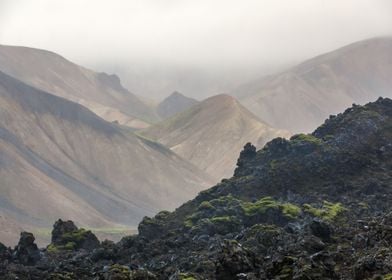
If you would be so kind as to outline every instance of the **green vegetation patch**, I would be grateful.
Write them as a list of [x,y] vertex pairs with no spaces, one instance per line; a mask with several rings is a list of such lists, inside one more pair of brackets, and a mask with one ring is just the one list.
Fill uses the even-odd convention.
[[77,244],[74,242],[68,242],[64,245],[59,245],[49,244],[46,249],[48,253],[57,253],[61,251],[72,251],[76,248]]
[[199,205],[198,209],[201,210],[212,210],[216,208],[208,201],[204,201]]
[[318,217],[324,220],[329,221],[333,221],[337,219],[343,212],[347,210],[341,203],[332,203],[327,201],[323,201],[323,204],[321,208],[317,208],[312,206],[309,204],[305,204],[303,205],[304,211],[316,217]]
[[251,216],[257,214],[263,214],[269,209],[279,209],[285,217],[293,219],[297,218],[300,214],[302,209],[298,206],[294,204],[290,203],[281,203],[268,196],[267,196],[253,203],[247,202],[243,203],[242,207],[246,215]]
[[197,209],[199,209],[191,215],[185,217],[184,226],[188,228],[192,228],[199,224],[203,220],[213,224],[220,223],[232,223],[237,224],[244,220],[256,215],[263,215],[269,210],[274,209],[280,211],[283,216],[290,219],[296,219],[301,213],[301,207],[291,203],[284,203],[276,200],[269,196],[264,197],[254,202],[249,202],[238,199],[231,195],[227,195],[208,201],[201,202]]
[[63,240],[68,240],[71,242],[80,242],[84,240],[85,236],[88,231],[86,229],[82,228],[81,228],[77,230],[72,232],[66,233],[65,232],[62,236]]
[[291,140],[295,143],[305,142],[310,143],[316,145],[322,145],[323,143],[324,142],[320,139],[310,134],[298,134],[293,136],[292,136],[290,140]]
[[280,209],[281,207],[282,212],[286,217],[294,219],[298,217],[299,216],[301,212],[301,208],[298,206],[291,203],[282,203],[284,204],[280,204]]
[[178,275],[178,279],[183,280],[198,280],[195,277],[190,274],[186,273],[181,273]]
[[257,214],[263,214],[269,209],[278,209],[280,205],[279,204],[278,202],[271,198],[272,197],[267,196],[253,203],[251,202],[243,202],[242,204],[242,208],[244,211],[246,215],[251,216]]
[[392,273],[391,273],[384,275],[383,278],[385,280],[392,280]]

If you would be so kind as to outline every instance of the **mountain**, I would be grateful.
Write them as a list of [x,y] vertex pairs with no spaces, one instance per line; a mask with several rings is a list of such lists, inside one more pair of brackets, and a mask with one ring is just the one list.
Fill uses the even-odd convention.
[[178,92],[173,92],[171,95],[166,98],[160,103],[158,104],[157,109],[156,108],[158,114],[162,119],[166,119],[189,108],[198,103],[200,103],[198,101],[192,98],[187,97],[182,94]]
[[[134,226],[144,215],[151,214],[162,209],[173,209],[206,187],[210,181],[208,176],[161,145],[139,137],[115,124],[108,123],[81,105],[36,89],[0,72],[0,210],[1,222],[28,229],[32,227],[43,231],[48,229],[48,223],[56,218],[72,219],[85,226],[104,229],[117,227],[120,225]],[[3,239],[9,225],[0,228],[0,237],[3,242],[16,241]]]
[[107,241],[99,244],[92,233],[78,228],[70,221],[56,221],[52,233],[52,242],[45,250],[39,250],[34,243],[34,238],[30,233],[22,232],[18,247],[10,249],[0,245],[0,257],[5,265],[0,266],[0,275],[23,277],[34,274],[38,280],[50,277],[84,279],[195,279],[373,279],[391,279],[392,208],[390,203],[392,196],[392,100],[380,98],[375,102],[361,106],[357,105],[336,116],[332,116],[311,134],[296,134],[289,140],[278,138],[272,140],[259,151],[250,143],[246,144],[240,155],[234,177],[227,179],[171,212],[162,211],[153,218],[145,217],[139,225],[139,235],[128,236],[115,244]]
[[44,50],[22,47],[0,45],[0,71],[5,73],[27,84],[39,89],[81,104],[108,121],[117,121],[123,124],[133,125],[129,122],[136,118],[139,119],[139,125],[143,120],[145,128],[146,123],[158,119],[152,108],[146,105],[136,96],[122,86],[119,78],[115,75],[109,75],[105,73],[97,73],[68,61],[60,55]]
[[234,98],[228,95],[221,94],[207,99],[185,111],[167,120],[152,126],[142,131],[143,135],[159,142],[168,147],[177,154],[186,159],[213,176],[218,180],[224,177],[228,177],[232,175],[235,167],[236,157],[246,142],[251,141],[255,143],[258,147],[262,147],[266,142],[275,137],[280,136],[288,136],[287,132],[280,130],[275,130],[264,123],[246,109]]
[[377,38],[355,43],[331,52],[316,57],[278,74],[265,77],[239,87],[235,92],[242,104],[262,119],[275,127],[289,130],[295,132],[311,131],[323,120],[331,114],[336,114],[353,103],[362,104],[380,96],[391,97],[392,79],[392,38]]

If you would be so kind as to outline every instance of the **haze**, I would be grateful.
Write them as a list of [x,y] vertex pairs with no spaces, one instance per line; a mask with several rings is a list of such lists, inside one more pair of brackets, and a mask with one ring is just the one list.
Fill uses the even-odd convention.
[[281,0],[268,1],[252,0],[241,1],[227,0],[177,0],[163,1],[157,0],[129,1],[121,0],[79,1],[39,0],[35,1],[19,0],[0,0],[0,44],[31,46],[54,51],[77,63],[97,70],[117,73],[130,90],[144,97],[160,99],[176,89],[199,99],[216,93],[230,91],[240,83],[283,68],[302,60],[358,40],[392,34],[392,2],[387,0],[332,0],[328,1],[316,0],[285,1]]

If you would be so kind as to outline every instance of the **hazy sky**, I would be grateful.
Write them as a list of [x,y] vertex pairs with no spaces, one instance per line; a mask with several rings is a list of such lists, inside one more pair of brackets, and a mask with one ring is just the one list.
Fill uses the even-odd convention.
[[31,46],[55,51],[76,62],[91,67],[110,70],[117,69],[125,73],[136,72],[138,67],[146,72],[153,72],[154,67],[165,69],[165,65],[176,66],[182,69],[195,67],[201,71],[215,69],[242,69],[262,67],[271,67],[292,63],[361,39],[392,34],[392,0],[386,0],[60,0],[0,0],[0,44],[7,44]]

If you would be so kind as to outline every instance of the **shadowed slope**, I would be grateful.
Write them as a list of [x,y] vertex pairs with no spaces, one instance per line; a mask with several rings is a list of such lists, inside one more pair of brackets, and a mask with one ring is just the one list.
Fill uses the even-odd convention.
[[74,219],[84,225],[99,227],[118,223],[130,225],[135,225],[144,215],[153,213],[161,209],[172,209],[208,185],[208,176],[180,158],[163,146],[141,138],[101,119],[82,106],[38,90],[0,72],[0,138],[1,208],[2,215],[9,216],[24,225],[47,226],[59,217]]

